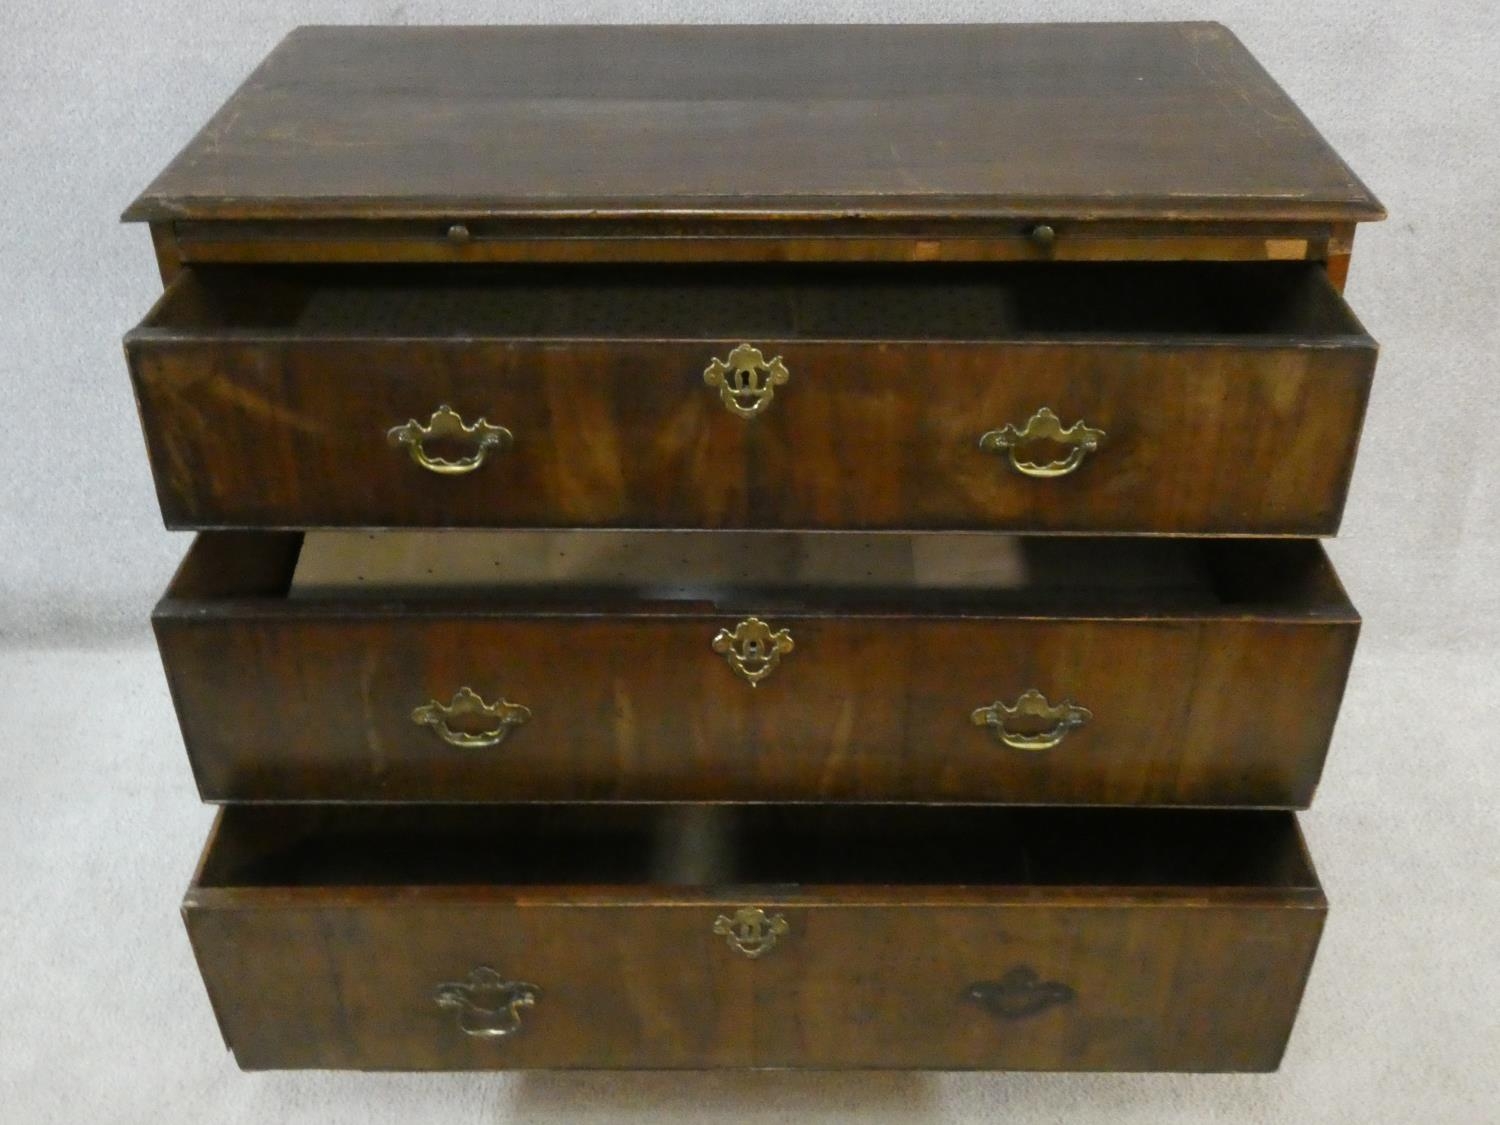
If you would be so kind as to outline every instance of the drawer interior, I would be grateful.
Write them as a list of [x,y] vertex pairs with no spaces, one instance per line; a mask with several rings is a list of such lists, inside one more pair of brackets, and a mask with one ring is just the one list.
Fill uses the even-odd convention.
[[594,887],[655,887],[670,891],[827,885],[1139,888],[1239,887],[1275,891],[1318,890],[1318,881],[1291,812],[1266,811],[806,805],[621,805],[606,807],[532,804],[474,806],[229,806],[223,810],[195,881],[195,888],[535,885]]
[[1366,338],[1363,329],[1319,265],[1311,263],[1025,263],[986,265],[553,266],[194,267],[178,277],[138,331],[180,336],[242,332],[292,338],[474,337],[548,339],[976,340],[1085,337],[1294,337],[1300,340]]
[[200,533],[157,611],[195,613],[194,605],[236,598],[312,614],[330,607],[371,606],[559,613],[732,611],[749,605],[789,613],[931,612],[966,613],[1285,615],[1308,619],[1356,620],[1353,608],[1319,543],[1305,540],[1134,540],[1111,537],[794,533],[473,532]]

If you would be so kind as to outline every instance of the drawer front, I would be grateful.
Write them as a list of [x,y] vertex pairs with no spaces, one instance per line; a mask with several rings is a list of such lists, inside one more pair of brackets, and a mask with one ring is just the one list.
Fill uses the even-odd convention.
[[[750,502],[743,473],[745,421],[727,413],[703,381],[704,350],[585,345],[562,347],[406,341],[385,343],[242,343],[142,346],[133,350],[131,370],[167,526],[731,526],[745,521]],[[497,445],[481,449],[482,434],[402,443],[390,433],[409,422],[429,424],[440,406],[448,406],[469,426],[483,419],[509,434]],[[465,472],[437,472],[418,463],[415,454],[475,467]]]
[[783,946],[758,960],[756,985],[757,1063],[764,1066],[899,1067],[942,1069],[1262,1071],[1276,1069],[1293,1023],[1324,918],[1318,906],[1014,905],[966,908],[900,905],[808,910],[770,908],[789,922]]
[[400,895],[376,890],[359,902],[224,906],[214,894],[191,895],[185,912],[192,943],[227,1043],[243,1068],[492,1069],[543,1067],[761,1067],[1219,1071],[1275,1069],[1289,1034],[1323,921],[1322,905],[1264,900],[1230,904],[1002,902],[954,906],[922,900],[858,906],[860,890],[831,891],[820,900],[606,905],[492,904],[415,887]]
[[1354,623],[1259,620],[1033,620],[766,615],[770,632],[785,630],[794,646],[765,677],[752,684],[713,643],[745,618],[727,615],[513,618],[442,613],[242,616],[157,616],[158,640],[201,793],[209,800],[994,800],[1011,802],[1306,805],[1322,768],[1355,639]]
[[[1375,358],[1371,346],[821,343],[758,341],[767,362],[780,356],[787,379],[778,385],[765,369],[757,376],[770,394],[752,417],[733,412],[704,376],[712,360],[727,358],[738,341],[678,343],[611,342],[169,340],[141,337],[130,342],[132,372],[164,516],[169,527],[522,526],[1043,530],[1191,534],[1329,534],[1337,530]],[[473,426],[487,425],[442,442],[443,427]],[[410,422],[405,442],[390,434]]]
[[368,905],[222,908],[192,896],[184,909],[189,935],[223,1034],[242,1068],[483,1069],[510,1067],[701,1067],[749,1065],[749,1043],[734,974],[723,972],[728,954],[703,937],[700,912],[451,903],[402,905],[380,900],[378,892]]

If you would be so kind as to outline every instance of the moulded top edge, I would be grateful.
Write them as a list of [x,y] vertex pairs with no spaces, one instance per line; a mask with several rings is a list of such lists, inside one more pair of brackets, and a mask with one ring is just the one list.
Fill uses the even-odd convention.
[[1216,23],[947,26],[303,28],[288,36],[124,214],[130,220],[344,219],[599,216],[793,218],[967,218],[1362,221],[1384,215],[1378,201],[1232,33]]
[[1366,192],[1363,198],[1192,198],[1180,196],[1126,199],[1033,197],[963,199],[946,197],[876,197],[817,200],[770,197],[756,202],[742,196],[600,200],[358,197],[215,197],[163,196],[146,192],[121,213],[123,222],[300,222],[501,221],[537,224],[539,234],[558,221],[655,222],[662,224],[661,237],[681,237],[670,225],[692,221],[741,222],[750,234],[758,224],[806,223],[811,235],[821,223],[868,223],[874,233],[884,224],[907,222],[1045,222],[1216,223],[1257,224],[1370,222],[1388,217],[1383,204]]

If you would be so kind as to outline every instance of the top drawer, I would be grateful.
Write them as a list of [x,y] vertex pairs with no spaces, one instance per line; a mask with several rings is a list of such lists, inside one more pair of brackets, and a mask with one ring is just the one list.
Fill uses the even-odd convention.
[[1326,535],[1337,531],[1377,349],[1318,265],[1265,263],[959,266],[198,268],[183,273],[125,343],[165,520],[174,528],[393,526],[1019,530],[1086,533]]

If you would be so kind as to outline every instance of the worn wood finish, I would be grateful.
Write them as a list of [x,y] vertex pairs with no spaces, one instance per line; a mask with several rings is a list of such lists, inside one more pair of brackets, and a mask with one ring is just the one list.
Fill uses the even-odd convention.
[[164,287],[170,285],[181,271],[184,263],[183,249],[172,223],[163,221],[150,224],[150,230],[160,278]]
[[647,216],[675,223],[683,214],[821,219],[972,216],[1040,220],[1113,218],[1353,221],[1381,217],[1380,205],[1230,32],[1216,23],[1171,24],[837,27],[302,28],[292,32],[126,214],[131,219],[516,218]]
[[[727,276],[680,269],[349,274],[341,271],[189,272],[126,342],[164,516],[170,527],[473,526],[950,529],[1222,535],[1330,535],[1338,527],[1375,359],[1375,347],[1317,267],[1162,265],[826,270],[784,267]],[[510,429],[516,443],[467,477],[434,476],[386,440],[390,427],[427,418],[442,403]],[[1020,427],[1042,406],[1106,432],[1104,447],[1067,478],[1032,480],[980,446],[980,435],[1008,424]],[[744,340],[784,359],[792,378],[760,417],[735,417],[703,381],[704,367]]]
[[1325,267],[1331,282],[1339,292],[1343,293],[1346,285],[1351,261],[1356,230],[1355,224],[1342,224],[1334,227],[1330,238],[1324,246]]
[[524,223],[468,219],[461,241],[450,236],[454,224],[441,221],[286,220],[278,222],[182,222],[157,224],[173,229],[183,261],[190,263],[317,263],[676,262],[837,262],[1300,261],[1332,261],[1340,231],[1354,224],[1242,222],[1051,221],[1054,239],[1042,244],[1034,235],[1037,223],[970,220],[885,221],[875,228],[860,220],[825,221],[812,236],[805,222],[765,220],[748,227],[743,221],[682,218],[664,230],[662,221],[588,219],[550,222],[541,233]]
[[[900,1067],[1071,1070],[1273,1070],[1280,1060],[1327,908],[1289,815],[900,810],[664,809],[642,806],[590,815],[573,807],[498,808],[465,810],[225,810],[183,912],[226,1041],[241,1066],[446,1070],[548,1067]],[[540,989],[513,1035],[483,1040],[466,1035],[433,994],[481,965]],[[714,923],[748,905],[782,917],[788,925],[773,947],[752,960],[731,948]],[[994,995],[1014,971],[1032,972],[1048,996]]]
[[[953,27],[298,28],[125,213],[148,223],[166,295],[125,344],[166,524],[203,529],[152,618],[198,787],[221,811],[182,911],[223,1035],[242,1067],[424,1069],[757,1067],[1241,1071],[1278,1065],[1327,907],[1289,812],[1101,806],[1306,806],[1318,781],[1360,623],[1319,545],[1302,539],[1338,528],[1376,348],[1342,300],[1356,226],[1382,207],[1226,28],[1198,23]],[[276,529],[324,528],[512,528],[478,570],[420,557],[349,572],[319,541]],[[434,476],[387,433],[444,405],[510,429],[515,442],[469,475]],[[1020,475],[978,438],[1045,407],[1106,434],[1075,472],[1044,481]],[[970,714],[1033,688],[1090,710],[1049,749],[1007,747]],[[780,355],[792,374],[760,417],[733,417],[702,372],[742,341]],[[460,746],[412,717],[465,686],[531,709],[497,746]],[[506,1036],[473,1037],[439,997],[482,966],[532,987],[529,1007],[464,1016]],[[738,677],[711,641],[753,613],[796,640],[758,687]],[[724,932],[741,907],[779,919],[775,945],[751,959]],[[1059,532],[1042,537],[862,535],[865,530]],[[631,527],[654,544],[620,564]]]
[[[1191,566],[1198,582],[1182,592],[1090,587],[1085,579],[1048,581],[1072,553],[1114,570],[1109,539],[1055,543],[1028,561],[1044,575],[1010,590],[741,588],[698,573],[705,592],[686,602],[576,576],[537,586],[444,597],[286,598],[291,548],[276,553],[243,592],[196,593],[200,578],[264,537],[228,533],[201,535],[153,620],[198,786],[209,800],[896,800],[1304,806],[1312,797],[1333,728],[1359,623],[1316,543],[1268,541],[1209,548],[1186,542],[1158,543],[1161,567]],[[972,711],[1032,689],[1088,707],[1094,718],[1046,753],[1011,749],[970,721]],[[411,719],[413,709],[434,699],[446,704],[462,686],[530,707],[532,719],[491,750],[457,749]],[[791,632],[797,648],[754,688],[710,648],[716,634],[752,614]],[[843,538],[856,568],[859,542]]]

